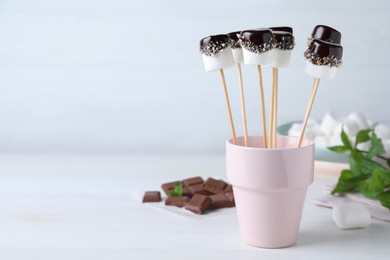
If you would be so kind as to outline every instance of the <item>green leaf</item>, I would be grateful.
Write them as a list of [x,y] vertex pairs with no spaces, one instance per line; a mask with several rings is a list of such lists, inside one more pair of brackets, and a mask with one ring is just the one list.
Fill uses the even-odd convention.
[[390,187],[390,169],[377,169],[381,171],[381,178],[385,187]]
[[370,149],[367,154],[366,157],[370,159],[374,157],[375,156],[385,153],[385,151],[384,147],[380,138],[378,138],[375,132],[373,132],[371,138],[371,145]]
[[182,196],[183,194],[183,189],[182,184],[181,182],[177,182],[175,185],[174,190],[169,192],[169,195],[174,196]]
[[359,183],[359,189],[362,194],[367,197],[371,199],[377,199],[379,195],[379,194],[383,192],[385,187],[383,181],[382,182],[381,169],[377,169],[373,171],[372,176],[365,180]]
[[382,205],[387,208],[390,209],[390,189],[389,191],[383,192],[378,196],[379,199]]
[[345,153],[350,151],[351,150],[343,146],[331,146],[333,147],[328,147],[328,149],[334,152],[339,153]]
[[352,148],[348,137],[343,128],[341,134],[341,139],[345,147],[345,148],[350,149]]
[[364,157],[364,156],[355,149],[352,149],[351,152],[349,159],[350,168],[352,172],[355,176],[359,176],[363,174],[361,170],[361,166],[360,163]]
[[332,189],[332,194],[338,193],[342,193],[355,190],[359,185],[359,182],[365,177],[363,176],[355,176],[353,172],[350,170],[344,169],[342,171],[337,184],[333,190]]
[[369,134],[371,131],[371,129],[365,129],[367,130],[363,130],[359,131],[356,137],[355,144],[355,148],[356,148],[358,144],[366,142],[370,140],[371,140],[371,138]]

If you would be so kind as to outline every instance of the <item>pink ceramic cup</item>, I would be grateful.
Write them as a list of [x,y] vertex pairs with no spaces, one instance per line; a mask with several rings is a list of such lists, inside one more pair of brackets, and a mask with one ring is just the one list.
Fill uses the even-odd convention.
[[254,246],[266,248],[281,248],[296,244],[307,188],[313,181],[314,165],[314,143],[308,140],[304,140],[300,148],[296,148],[298,138],[283,136],[278,136],[278,148],[268,149],[263,148],[262,137],[252,135],[249,139],[249,147],[244,147],[244,137],[237,137],[237,145],[234,145],[232,140],[227,140],[226,147],[227,179],[233,186],[239,224],[242,239],[247,243]]

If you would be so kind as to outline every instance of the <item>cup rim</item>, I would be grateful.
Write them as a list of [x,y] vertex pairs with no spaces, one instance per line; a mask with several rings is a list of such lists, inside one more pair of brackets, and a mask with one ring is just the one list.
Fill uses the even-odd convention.
[[[235,147],[239,149],[248,150],[252,150],[273,151],[282,151],[299,149],[308,148],[314,146],[314,141],[307,139],[303,139],[302,145],[299,147],[282,147],[274,148],[254,147],[249,147],[241,145],[234,144],[233,142],[233,138],[229,138],[226,142],[227,145]],[[276,138],[288,139],[292,139],[298,141],[298,137],[288,136],[282,136],[280,135]],[[248,136],[248,138],[263,138],[263,136]],[[237,136],[236,139],[244,139],[244,136]]]

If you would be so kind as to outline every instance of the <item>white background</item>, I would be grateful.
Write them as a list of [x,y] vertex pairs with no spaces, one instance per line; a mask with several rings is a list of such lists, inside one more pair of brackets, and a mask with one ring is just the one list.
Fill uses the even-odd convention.
[[[198,0],[194,1],[166,0],[162,1],[94,0],[69,0],[65,1],[43,0],[1,0],[0,8],[0,152],[21,153],[189,153],[223,153],[225,141],[230,135],[219,73],[205,73],[198,49],[199,39],[208,35],[252,28],[287,25],[293,27],[296,43],[291,66],[279,72],[280,101],[279,124],[295,120],[302,120],[313,80],[303,72],[304,63],[303,54],[307,38],[316,24],[327,24],[341,31],[344,50],[344,64],[334,80],[321,82],[311,117],[320,119],[326,111],[333,111],[343,116],[353,111],[363,112],[372,121],[389,122],[388,105],[390,93],[389,75],[390,71],[390,1],[342,1],[338,0],[264,1],[255,0],[227,1]],[[261,134],[260,109],[256,68],[251,66],[243,66],[250,134]],[[236,69],[228,69],[226,73],[238,135],[242,133]],[[263,70],[267,96],[270,84],[270,69]]]

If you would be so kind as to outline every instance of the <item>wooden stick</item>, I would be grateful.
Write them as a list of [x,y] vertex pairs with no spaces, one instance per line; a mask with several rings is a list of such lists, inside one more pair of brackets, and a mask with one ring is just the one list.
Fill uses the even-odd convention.
[[245,104],[244,93],[242,76],[241,65],[240,63],[237,63],[238,72],[239,80],[240,93],[241,107],[243,122],[244,136],[245,146],[248,146],[248,137],[247,128],[246,113]]
[[274,147],[274,142],[273,144],[274,138],[273,139],[274,128],[274,113],[275,103],[274,105],[275,99],[275,80],[276,75],[275,72],[275,68],[272,68],[272,84],[271,88],[270,111],[270,116],[269,135],[269,147],[272,148]]
[[230,123],[232,134],[233,139],[233,143],[235,144],[237,143],[235,131],[232,115],[230,105],[229,99],[228,92],[226,84],[226,82],[223,69],[220,69],[220,73],[222,80],[222,84],[224,89],[226,104],[228,112],[228,115]]
[[262,116],[263,132],[263,136],[264,148],[268,148],[267,139],[266,120],[265,108],[264,95],[264,89],[263,85],[262,76],[261,65],[259,65],[257,66],[258,70],[258,74],[260,85],[260,95],[262,110]]
[[303,124],[301,134],[298,141],[297,146],[298,147],[300,147],[305,133],[305,131],[310,114],[318,88],[320,81],[320,79],[319,78],[315,78],[313,84],[312,91],[307,108]]
[[276,148],[277,148],[277,123],[278,105],[278,68],[275,68],[275,92],[274,109],[274,136],[273,147]]

